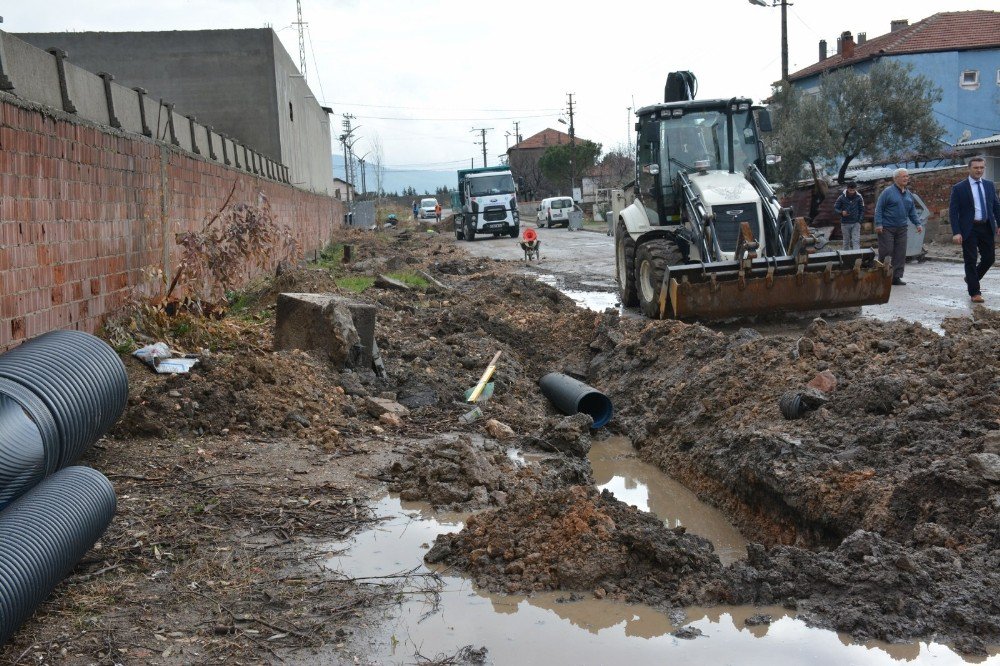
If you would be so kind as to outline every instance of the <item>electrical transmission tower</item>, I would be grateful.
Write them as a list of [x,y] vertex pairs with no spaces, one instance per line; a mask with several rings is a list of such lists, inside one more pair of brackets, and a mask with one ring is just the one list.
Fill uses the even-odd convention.
[[303,21],[301,0],[296,0],[297,10],[297,20],[295,24],[298,28],[299,54],[300,73],[305,77],[307,73],[304,30],[307,24]]

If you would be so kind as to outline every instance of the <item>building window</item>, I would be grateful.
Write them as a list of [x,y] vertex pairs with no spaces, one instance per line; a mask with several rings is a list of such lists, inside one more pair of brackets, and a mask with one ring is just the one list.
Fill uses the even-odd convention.
[[290,121],[294,122],[294,114],[292,102],[289,102],[289,115]]
[[1000,86],[1000,69],[998,69],[997,72],[997,85]]
[[979,88],[979,70],[966,70],[962,72],[960,79],[960,87],[969,90],[975,90]]

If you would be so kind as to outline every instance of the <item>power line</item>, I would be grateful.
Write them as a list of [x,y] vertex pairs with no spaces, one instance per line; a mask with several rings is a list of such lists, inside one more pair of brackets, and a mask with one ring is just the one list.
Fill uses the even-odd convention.
[[495,112],[524,112],[522,111],[539,112],[545,111],[552,112],[558,112],[562,107],[533,108],[521,109],[500,109],[478,108],[435,107],[415,106],[403,106],[372,104],[337,101],[333,101],[332,104],[338,104],[342,106],[354,106],[376,108],[422,110],[468,111]]
[[313,59],[317,82],[321,93],[321,97],[325,100],[326,99],[321,77],[313,46],[313,42],[311,36],[311,32],[306,23],[306,32],[309,44],[309,49]]
[[539,115],[495,116],[487,117],[465,118],[424,118],[402,117],[386,117],[361,115],[354,117],[368,119],[409,121],[432,122],[458,122],[504,120],[513,120],[521,118],[538,118],[551,117],[552,114],[541,114]]

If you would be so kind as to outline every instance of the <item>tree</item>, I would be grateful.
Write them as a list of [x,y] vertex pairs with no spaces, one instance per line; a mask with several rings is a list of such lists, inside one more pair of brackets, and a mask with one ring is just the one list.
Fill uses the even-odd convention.
[[782,156],[783,166],[775,171],[786,185],[797,177],[793,174],[805,163],[810,166],[817,180],[817,162],[825,163],[837,171],[837,183],[843,183],[848,166],[859,157],[876,162],[911,158],[937,150],[943,129],[933,116],[933,105],[941,99],[941,92],[925,76],[912,74],[912,65],[881,59],[863,73],[847,67],[824,75],[817,90],[804,93],[796,90],[778,91],[775,97],[778,125],[771,144]]
[[564,144],[549,147],[543,154],[539,160],[539,166],[546,178],[556,183],[568,182],[572,179],[577,179],[595,164],[601,149],[600,145],[588,140],[581,140],[572,145]]
[[519,186],[519,200],[531,201],[536,199],[538,193],[545,189],[545,179],[539,166],[539,162],[530,151],[516,150],[510,153],[509,166]]
[[635,165],[634,156],[630,154],[628,146],[619,144],[602,158],[600,162],[601,172],[601,187],[610,188],[621,188],[635,179]]
[[369,162],[372,168],[375,181],[375,189],[378,196],[385,196],[384,189],[385,170],[383,145],[378,135],[374,134],[369,141],[370,145],[370,153]]

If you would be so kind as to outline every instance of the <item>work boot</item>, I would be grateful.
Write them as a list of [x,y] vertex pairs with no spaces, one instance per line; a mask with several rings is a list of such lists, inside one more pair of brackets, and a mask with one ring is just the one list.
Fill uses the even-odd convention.
[[976,295],[971,296],[971,301],[974,303],[984,303],[985,301],[984,297],[980,294],[976,294]]
[[904,286],[907,284],[901,279],[893,279],[891,284],[894,286]]

